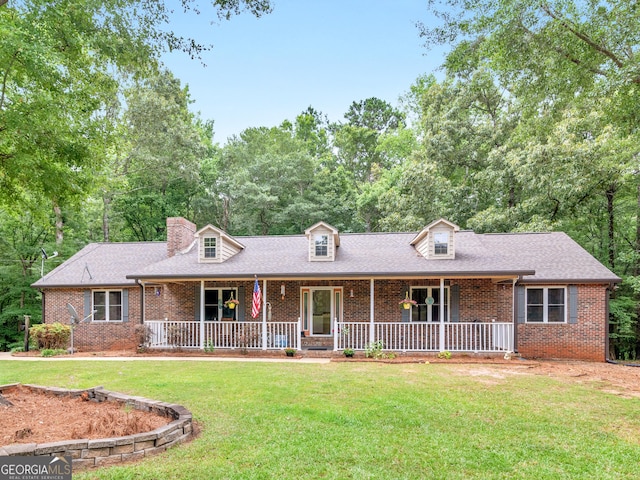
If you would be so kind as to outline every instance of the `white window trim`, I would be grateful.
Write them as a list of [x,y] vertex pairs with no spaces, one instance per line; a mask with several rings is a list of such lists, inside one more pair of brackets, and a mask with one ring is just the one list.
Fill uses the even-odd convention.
[[[91,319],[92,322],[101,323],[122,323],[124,314],[123,295],[123,291],[120,289],[107,289],[103,290],[92,290],[91,294],[92,312],[96,311],[95,304],[95,293],[105,292],[105,320],[95,320],[95,313],[92,314]],[[114,292],[120,292],[120,320],[111,320],[109,317],[110,308],[109,303],[109,293]]]
[[[448,232],[444,232],[440,231],[438,232],[434,232],[434,256],[445,256],[449,255],[451,234]],[[446,252],[438,252],[438,245],[445,245],[446,249]],[[437,242],[436,239],[440,236],[446,236],[446,242]]]
[[[526,286],[525,297],[525,323],[536,325],[540,325],[544,324],[551,325],[555,325],[568,324],[569,309],[568,288],[564,285],[549,285],[547,286],[537,285]],[[548,310],[549,306],[548,299],[548,289],[560,289],[564,290],[564,310],[563,317],[565,319],[561,322],[548,322]],[[528,293],[530,289],[543,289],[543,322],[535,321],[529,321],[528,316]]]
[[[325,258],[329,257],[329,234],[315,234],[314,237],[314,256],[318,258]],[[325,252],[324,254],[318,254],[318,248],[324,248]]]
[[[446,307],[446,311],[445,322],[451,322],[451,289],[449,285],[445,285],[445,297],[446,303],[442,304],[436,304],[428,305],[427,318],[426,323],[436,323],[440,321],[439,317],[433,320],[433,305],[436,305]],[[441,287],[437,286],[412,286],[410,289],[410,298],[413,298],[413,290],[424,289],[428,290],[429,297],[432,297],[432,292],[435,290],[439,291]],[[412,314],[414,306],[413,306],[408,310],[411,312],[409,318],[409,322],[413,322],[413,314]]]
[[[203,239],[203,252],[202,250],[203,259],[208,260],[213,260],[218,258],[218,252],[219,244],[218,237],[214,236],[204,236]],[[208,248],[213,248],[215,252],[215,256],[207,256],[206,253]],[[206,246],[207,240],[212,240],[216,243],[215,244],[214,246]]]

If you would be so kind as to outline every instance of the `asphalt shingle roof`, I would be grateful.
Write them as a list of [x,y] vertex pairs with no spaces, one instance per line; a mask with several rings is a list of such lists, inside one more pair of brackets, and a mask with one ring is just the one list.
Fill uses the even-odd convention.
[[198,252],[195,246],[185,253],[167,259],[165,242],[90,244],[36,283],[34,287],[63,286],[122,285],[134,284],[137,279],[253,278],[254,274],[262,278],[330,278],[359,277],[364,278],[450,276],[508,276],[523,275],[526,281],[547,283],[564,281],[610,283],[621,280],[564,233],[476,234],[470,231],[456,232],[456,258],[452,260],[426,260],[410,244],[416,233],[341,234],[335,262],[308,262],[308,241],[305,235],[287,236],[235,237],[246,248],[224,263],[198,263]]

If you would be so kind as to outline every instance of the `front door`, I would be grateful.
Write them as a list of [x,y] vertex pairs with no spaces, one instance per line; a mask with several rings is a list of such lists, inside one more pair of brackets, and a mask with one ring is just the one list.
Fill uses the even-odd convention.
[[301,290],[301,309],[302,329],[305,335],[318,336],[331,336],[333,329],[333,323],[335,319],[342,322],[342,287],[303,287]]
[[312,335],[331,335],[332,313],[332,292],[329,288],[325,290],[312,290],[311,314],[312,324],[311,331]]

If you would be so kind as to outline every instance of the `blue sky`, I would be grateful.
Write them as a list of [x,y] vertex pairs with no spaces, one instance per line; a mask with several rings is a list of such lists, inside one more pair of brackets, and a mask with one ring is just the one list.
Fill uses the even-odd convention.
[[211,14],[197,16],[174,13],[170,27],[177,32],[214,45],[213,49],[203,55],[203,63],[190,59],[185,53],[171,53],[163,57],[165,63],[183,83],[188,85],[194,104],[191,109],[200,112],[202,118],[214,120],[215,141],[223,145],[228,137],[250,127],[279,125],[285,119],[292,120],[310,105],[328,116],[330,121],[341,121],[351,102],[376,96],[396,106],[399,98],[421,74],[436,73],[443,60],[443,49],[428,50],[424,48],[415,25],[417,21],[430,22],[425,0],[274,0],[274,12],[258,19],[246,13],[226,21],[219,21]]

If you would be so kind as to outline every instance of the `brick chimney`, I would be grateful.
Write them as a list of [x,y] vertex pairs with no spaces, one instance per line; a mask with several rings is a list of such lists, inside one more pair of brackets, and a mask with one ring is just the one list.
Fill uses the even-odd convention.
[[195,224],[181,217],[171,217],[166,219],[167,231],[167,249],[168,257],[172,257],[178,252],[187,248],[194,240],[194,234],[197,232]]

